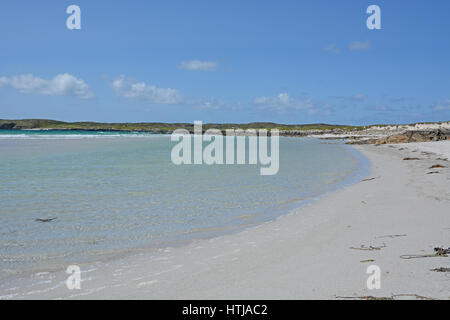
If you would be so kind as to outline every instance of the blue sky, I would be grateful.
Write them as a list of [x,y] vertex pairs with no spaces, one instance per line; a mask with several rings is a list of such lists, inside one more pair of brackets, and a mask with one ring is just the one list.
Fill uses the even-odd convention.
[[[350,124],[399,123],[450,120],[450,0],[379,1],[271,0],[140,1],[136,0],[96,1],[32,1],[16,0],[0,3],[0,118],[49,118],[68,121],[139,122],[192,122],[197,119],[206,122],[237,122],[268,121],[284,123],[314,123],[318,122]],[[67,30],[66,25],[66,7],[76,3],[81,9],[81,30]],[[366,26],[366,8],[372,4],[380,6],[382,30],[369,30]]]

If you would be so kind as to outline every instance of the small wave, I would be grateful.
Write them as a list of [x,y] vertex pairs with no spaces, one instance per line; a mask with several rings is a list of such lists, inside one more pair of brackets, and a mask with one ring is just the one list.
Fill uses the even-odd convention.
[[58,139],[56,140],[65,139],[74,139],[111,138],[125,137],[136,138],[148,138],[158,136],[162,136],[158,134],[0,134],[0,139],[20,139],[24,140],[29,139],[44,139],[53,140]]

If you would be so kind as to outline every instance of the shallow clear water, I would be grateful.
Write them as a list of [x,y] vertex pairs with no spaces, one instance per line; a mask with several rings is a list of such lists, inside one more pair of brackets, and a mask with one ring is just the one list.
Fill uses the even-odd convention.
[[[170,151],[174,145],[169,136],[161,135],[108,133],[15,132],[3,131],[0,135],[0,278],[23,272],[31,272],[110,258],[142,250],[180,244],[193,239],[208,237],[237,230],[275,218],[311,199],[356,178],[361,167],[354,150],[340,143],[326,142],[312,139],[280,138],[280,171],[275,176],[261,176],[257,165],[187,165],[175,166],[170,159]],[[58,219],[48,223],[35,222],[35,218],[54,218]]]

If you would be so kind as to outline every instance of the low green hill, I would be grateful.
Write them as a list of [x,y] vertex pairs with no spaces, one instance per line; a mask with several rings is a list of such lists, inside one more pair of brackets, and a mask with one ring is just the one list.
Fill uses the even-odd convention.
[[[38,129],[73,130],[100,131],[131,131],[154,132],[169,132],[181,128],[187,129],[192,132],[194,127],[192,123],[151,123],[108,123],[86,122],[66,122],[53,120],[41,119],[5,120],[0,119],[0,129],[20,130],[31,129]],[[245,124],[234,124],[230,123],[224,124],[214,124],[216,123],[203,124],[203,131],[212,128],[223,130],[236,128],[245,129],[274,129],[294,131],[305,130],[330,130],[334,129],[351,130],[359,130],[363,127],[356,126],[317,124],[309,124],[293,125],[279,124],[267,122],[256,122]]]

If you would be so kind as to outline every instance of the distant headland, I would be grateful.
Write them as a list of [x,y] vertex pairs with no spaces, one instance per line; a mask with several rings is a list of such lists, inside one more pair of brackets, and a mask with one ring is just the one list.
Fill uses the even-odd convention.
[[[341,125],[320,123],[314,124],[280,124],[269,122],[235,123],[209,123],[203,124],[203,131],[210,129],[217,129],[224,132],[228,129],[265,129],[269,130],[274,129],[278,129],[281,136],[295,136],[299,137],[312,136],[316,136],[325,139],[343,139],[364,142],[369,142],[374,143],[379,139],[405,133],[411,131],[423,133],[420,135],[414,134],[412,138],[420,136],[420,141],[437,140],[447,139],[450,135],[450,121],[445,122],[425,122],[410,124],[381,124],[364,126]],[[0,130],[48,130],[71,131],[107,131],[138,132],[158,134],[170,134],[177,129],[185,129],[191,133],[194,133],[194,123],[173,123],[151,122],[123,123],[77,122],[68,122],[45,119],[32,119],[10,120],[0,119]],[[411,138],[403,138],[399,140],[411,140]]]

